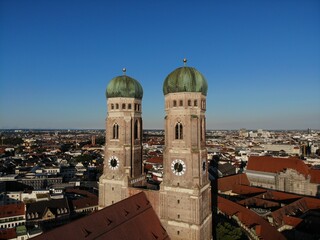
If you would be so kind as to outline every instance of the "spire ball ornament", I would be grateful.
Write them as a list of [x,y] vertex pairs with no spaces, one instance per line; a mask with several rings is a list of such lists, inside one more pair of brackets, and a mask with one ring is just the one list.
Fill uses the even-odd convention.
[[126,68],[123,68],[122,71],[125,76],[126,73]]
[[186,66],[187,60],[185,57],[183,60],[184,66]]

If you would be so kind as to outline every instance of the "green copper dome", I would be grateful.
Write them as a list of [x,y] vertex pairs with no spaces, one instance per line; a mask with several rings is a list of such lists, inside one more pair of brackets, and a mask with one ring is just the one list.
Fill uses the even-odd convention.
[[124,75],[113,78],[108,85],[106,91],[106,97],[109,98],[121,97],[132,98],[142,99],[143,95],[143,91],[142,87],[138,81],[128,76]]
[[166,78],[163,85],[163,91],[164,95],[169,94],[167,93],[184,92],[200,92],[204,95],[206,96],[208,87],[207,82],[205,78],[199,71],[192,67],[187,67],[186,66],[178,68],[169,74]]

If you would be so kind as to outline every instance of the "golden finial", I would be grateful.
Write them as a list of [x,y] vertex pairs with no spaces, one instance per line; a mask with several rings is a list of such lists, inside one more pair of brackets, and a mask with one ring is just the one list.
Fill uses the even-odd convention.
[[183,60],[184,66],[186,66],[187,60],[185,57]]

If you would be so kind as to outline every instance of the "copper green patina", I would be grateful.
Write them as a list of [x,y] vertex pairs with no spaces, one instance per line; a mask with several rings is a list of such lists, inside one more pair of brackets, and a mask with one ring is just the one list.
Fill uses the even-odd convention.
[[184,67],[186,66],[178,68],[169,74],[165,80],[163,86],[163,91],[164,95],[169,94],[167,93],[184,92],[200,92],[204,95],[206,96],[207,94],[208,86],[207,82],[205,78],[199,71],[192,67]]
[[128,76],[124,75],[123,76],[119,76],[112,79],[108,85],[106,91],[106,97],[109,98],[121,97],[132,98],[142,99],[143,95],[143,89],[139,82],[136,80]]

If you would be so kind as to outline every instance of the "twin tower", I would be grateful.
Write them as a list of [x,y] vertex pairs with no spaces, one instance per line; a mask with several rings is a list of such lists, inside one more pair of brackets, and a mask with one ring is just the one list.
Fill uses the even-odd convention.
[[208,179],[207,153],[205,145],[206,122],[205,113],[206,109],[207,81],[201,73],[192,67],[184,66],[176,69],[168,75],[163,84],[163,91],[165,98],[165,143],[163,155],[163,180],[158,191],[141,188],[145,179],[143,172],[142,155],[142,105],[143,89],[138,81],[126,75],[119,76],[112,79],[108,85],[106,92],[107,102],[106,135],[105,157],[103,174],[100,178],[99,185],[99,207],[102,208],[113,204],[139,192],[144,191],[171,239],[185,239],[204,240],[211,239],[212,233],[212,222],[210,188],[210,183]]

